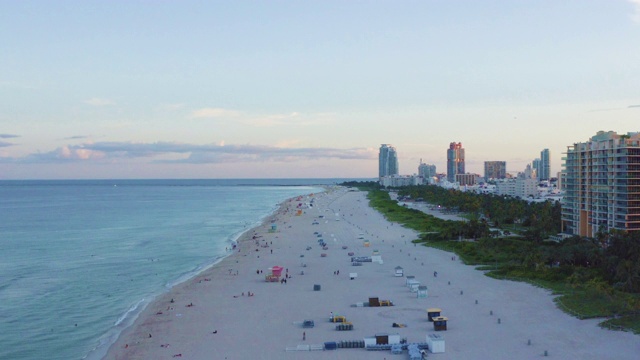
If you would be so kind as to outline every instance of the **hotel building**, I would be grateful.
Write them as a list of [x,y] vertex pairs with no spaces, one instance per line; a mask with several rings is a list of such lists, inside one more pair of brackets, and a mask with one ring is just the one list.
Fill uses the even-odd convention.
[[594,237],[599,230],[608,231],[612,229],[631,231],[640,231],[640,133],[630,133],[621,136],[615,132],[606,132],[600,131],[587,142],[575,144],[567,147],[562,177],[565,193],[562,203],[562,220],[563,232],[567,234]]
[[502,179],[506,178],[506,161],[484,161],[484,177],[486,182],[490,179]]
[[386,144],[382,144],[379,150],[379,178],[387,176],[399,175],[398,164],[398,160],[396,150],[392,145]]
[[456,174],[465,174],[465,151],[460,142],[456,143],[452,142],[447,152],[447,180],[452,183],[456,181]]

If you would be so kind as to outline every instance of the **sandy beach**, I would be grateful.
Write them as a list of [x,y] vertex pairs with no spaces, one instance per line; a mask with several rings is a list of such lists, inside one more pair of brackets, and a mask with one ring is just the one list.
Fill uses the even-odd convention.
[[[424,342],[427,334],[434,334],[433,324],[427,320],[426,308],[437,307],[449,318],[447,331],[436,332],[445,338],[445,352],[428,356],[435,359],[536,359],[546,357],[560,359],[637,359],[640,353],[640,337],[629,333],[604,330],[597,326],[598,320],[578,320],[560,311],[548,291],[523,283],[490,279],[473,267],[462,264],[453,254],[412,244],[416,232],[389,222],[367,205],[366,193],[338,187],[327,192],[288,201],[262,225],[246,233],[240,240],[234,253],[195,278],[177,286],[151,303],[110,349],[105,359],[305,359],[407,359],[407,352],[395,356],[389,351],[369,351],[362,349],[344,349],[317,351],[285,351],[303,345],[321,345],[326,342],[361,340],[381,333],[398,334],[409,342]],[[419,298],[405,286],[405,277],[394,276],[397,265],[428,288],[428,297]],[[374,249],[380,253],[383,263],[365,263],[361,266],[352,266],[348,253],[352,252],[357,256],[372,256]],[[265,281],[265,275],[275,265],[284,267],[283,274],[289,274],[286,283]],[[332,314],[345,316],[353,325],[352,331],[337,331],[329,319]],[[370,297],[392,300],[394,307],[352,307],[356,303],[368,301]],[[297,215],[297,204],[309,203],[313,198],[314,204]],[[307,319],[315,321],[314,328],[303,328],[301,322]],[[328,245],[326,250],[317,244],[320,237]],[[407,325],[401,328],[392,327],[393,323]],[[272,223],[277,229],[271,233]],[[350,273],[358,273],[352,280]]]

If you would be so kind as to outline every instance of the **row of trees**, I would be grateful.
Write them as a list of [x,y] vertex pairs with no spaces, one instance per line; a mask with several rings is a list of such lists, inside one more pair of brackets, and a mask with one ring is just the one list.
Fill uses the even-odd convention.
[[485,219],[497,227],[506,224],[512,224],[517,223],[529,228],[531,232],[530,236],[540,241],[548,235],[557,233],[561,231],[561,205],[557,202],[528,202],[518,198],[488,194],[479,194],[451,189],[446,189],[436,186],[426,185],[428,186],[407,186],[399,189],[399,196],[409,196],[414,199],[421,198],[432,204],[442,206],[446,208],[477,215],[481,219]]
[[[411,209],[400,209],[392,203],[387,194],[383,197],[373,195],[382,203],[388,203],[387,207],[395,206],[386,210],[400,219],[412,219],[407,223],[422,233],[419,237],[424,241],[439,241],[454,240],[460,238],[479,240],[474,243],[461,243],[460,249],[473,252],[477,262],[490,264],[496,262],[506,264],[517,272],[522,270],[533,276],[550,276],[558,280],[563,279],[578,283],[602,281],[619,290],[632,293],[640,293],[640,232],[611,231],[598,233],[595,238],[572,237],[559,242],[543,242],[547,235],[560,232],[560,203],[531,203],[515,198],[469,193],[432,186],[410,186],[398,189],[399,196],[410,196],[414,199],[421,198],[432,204],[469,213],[482,215],[467,222],[441,220]],[[525,229],[522,237],[497,239],[490,238],[489,221],[496,225],[518,223]],[[383,194],[376,183],[349,183],[344,185],[364,187],[371,190],[370,194]]]

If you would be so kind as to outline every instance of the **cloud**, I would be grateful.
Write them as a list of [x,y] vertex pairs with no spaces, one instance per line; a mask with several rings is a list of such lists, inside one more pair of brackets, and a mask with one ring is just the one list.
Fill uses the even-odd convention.
[[233,110],[226,109],[220,108],[201,108],[203,109],[194,110],[191,115],[192,118],[211,118],[232,117],[236,117],[240,115],[240,112]]
[[170,104],[162,104],[159,108],[160,111],[176,111],[184,107],[185,104],[183,103],[174,103]]
[[6,138],[4,139],[12,138],[16,138],[20,137],[19,135],[9,134],[0,134],[0,138]]
[[628,0],[633,6],[634,7],[634,11],[631,17],[632,20],[637,23],[640,23],[640,0]]
[[105,98],[100,98],[94,97],[83,102],[86,104],[93,106],[99,106],[97,107],[103,106],[108,106],[117,104],[113,101],[109,99]]
[[78,140],[90,138],[90,136],[76,135],[78,136],[73,136],[65,138],[63,139],[66,140]]
[[66,145],[49,152],[41,152],[30,154],[28,156],[20,158],[12,158],[10,157],[0,158],[0,162],[5,163],[32,164],[48,164],[80,162],[85,161],[106,159],[106,157],[104,153],[85,148],[82,146],[72,146]]
[[32,154],[22,158],[0,158],[1,162],[26,163],[61,163],[94,161],[101,162],[125,161],[132,159],[148,159],[152,162],[162,163],[206,164],[240,162],[290,162],[304,160],[336,159],[345,160],[355,159],[362,160],[369,160],[377,158],[376,150],[369,148],[351,148],[347,149],[329,148],[280,147],[265,145],[233,145],[225,144],[221,145],[211,144],[202,145],[170,142],[141,143],[127,142],[98,142],[79,145],[67,145],[49,152]]
[[2,147],[6,147],[13,146],[14,144],[2,141],[0,141],[0,148]]
[[84,145],[85,148],[116,157],[127,157],[131,158],[181,154],[186,156],[180,159],[164,160],[158,160],[158,162],[185,163],[200,164],[245,161],[243,162],[272,161],[290,161],[302,159],[373,159],[377,156],[374,150],[361,148],[342,149],[330,148],[300,148],[278,147],[263,145],[201,145],[167,142],[145,143],[115,142],[102,142]]
[[629,105],[628,108],[640,108],[640,105]]

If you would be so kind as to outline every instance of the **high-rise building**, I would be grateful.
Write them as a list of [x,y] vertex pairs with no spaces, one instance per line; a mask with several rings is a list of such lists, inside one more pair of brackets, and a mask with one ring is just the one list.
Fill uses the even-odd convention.
[[502,179],[506,178],[506,161],[484,161],[484,177],[486,182],[490,179]]
[[399,174],[398,167],[398,160],[396,150],[392,145],[386,144],[382,144],[379,151],[379,177],[397,175]]
[[540,154],[540,158],[539,169],[535,169],[537,170],[537,176],[539,180],[549,180],[550,178],[550,156],[549,149],[543,149]]
[[615,132],[606,132],[600,131],[588,141],[568,146],[562,175],[564,184],[565,192],[562,202],[562,224],[564,233],[590,237],[594,237],[599,230],[608,231],[612,229],[640,231],[640,133],[630,133],[621,136]]
[[425,179],[431,178],[436,176],[436,166],[434,165],[422,163],[422,159],[421,162],[418,168],[418,175],[424,178]]
[[536,178],[539,178],[539,176],[541,172],[541,159],[539,158],[537,158],[533,160],[532,165],[533,169],[535,170]]
[[458,143],[452,142],[449,147],[447,151],[447,180],[452,183],[456,181],[456,174],[465,174],[465,152],[463,147],[462,149],[462,145],[459,141]]

